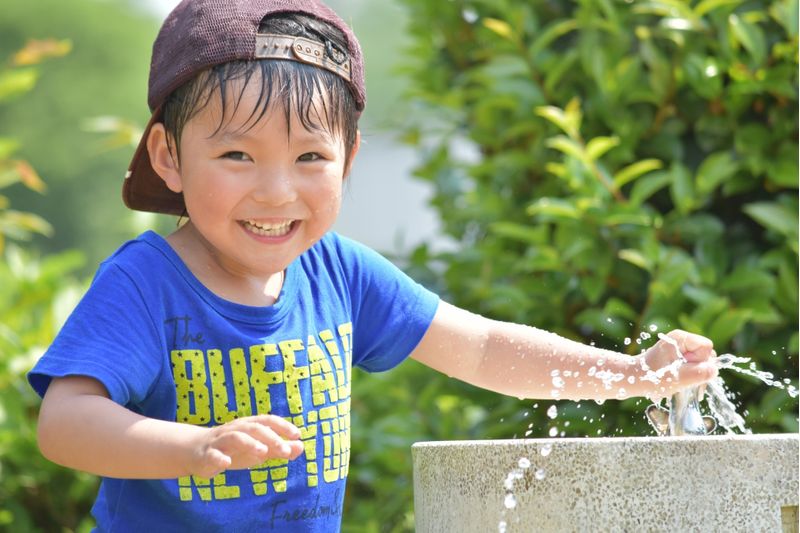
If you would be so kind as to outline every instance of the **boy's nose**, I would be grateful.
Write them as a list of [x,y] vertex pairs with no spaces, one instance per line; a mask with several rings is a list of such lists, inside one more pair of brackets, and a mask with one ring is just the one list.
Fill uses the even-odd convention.
[[297,197],[297,192],[291,179],[284,173],[271,173],[263,172],[257,178],[252,194],[253,199],[261,203],[265,203],[275,205],[281,205],[293,202]]

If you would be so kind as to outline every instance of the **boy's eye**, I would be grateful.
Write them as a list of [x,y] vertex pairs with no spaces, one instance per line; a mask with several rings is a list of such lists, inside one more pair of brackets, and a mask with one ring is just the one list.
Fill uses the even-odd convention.
[[305,153],[298,157],[298,161],[305,162],[313,162],[322,159],[322,157],[320,154],[313,152],[309,152],[311,153]]
[[252,159],[245,153],[238,151],[230,151],[222,155],[222,158],[229,159],[237,161],[248,161]]

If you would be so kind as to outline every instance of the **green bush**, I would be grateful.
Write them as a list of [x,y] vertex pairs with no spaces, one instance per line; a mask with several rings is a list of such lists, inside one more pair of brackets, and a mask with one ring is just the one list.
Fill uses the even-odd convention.
[[[0,530],[19,531],[67,531],[79,526],[87,530],[91,523],[87,518],[97,485],[96,478],[57,466],[41,457],[36,442],[36,426],[39,398],[26,383],[25,375],[52,340],[60,325],[77,302],[83,289],[68,276],[84,263],[79,253],[65,253],[40,259],[17,245],[5,243],[7,239],[24,240],[37,233],[49,234],[52,228],[38,215],[12,210],[6,197],[0,194],[0,350]],[[66,54],[70,48],[69,42],[47,40],[31,42],[13,57],[9,65],[0,70],[0,105],[30,92],[40,75],[36,65],[46,58]],[[21,144],[12,137],[0,137],[0,190],[19,183],[41,193],[45,188],[44,183],[27,161],[14,157]]]
[[[494,318],[536,325],[580,341],[634,354],[654,341],[640,336],[679,327],[711,337],[718,351],[751,357],[758,367],[798,386],[798,3],[794,0],[613,1],[401,0],[409,12],[411,44],[404,61],[413,89],[406,139],[419,148],[423,159],[416,174],[434,187],[432,203],[456,249],[445,253],[422,246],[412,254],[410,270],[456,304]],[[354,409],[362,409],[354,431],[353,459],[369,464],[369,480],[360,481],[365,469],[354,464],[351,488],[354,512],[364,499],[382,502],[387,511],[378,521],[386,531],[404,527],[397,498],[410,499],[407,456],[399,475],[395,466],[372,472],[390,461],[390,453],[376,443],[372,430],[387,414],[419,439],[547,437],[552,427],[567,436],[652,435],[642,415],[645,401],[595,402],[522,402],[456,384],[414,365],[393,373],[385,390],[404,390],[402,398],[373,407],[357,403],[359,382],[355,382]],[[797,432],[797,400],[781,390],[729,371],[721,372],[753,432]],[[557,403],[559,418],[547,419],[545,409]]]

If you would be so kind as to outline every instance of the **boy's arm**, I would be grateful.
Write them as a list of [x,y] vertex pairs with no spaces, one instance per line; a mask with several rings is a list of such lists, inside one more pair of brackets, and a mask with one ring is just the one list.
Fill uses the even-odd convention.
[[112,401],[103,385],[95,379],[81,376],[54,378],[43,399],[38,422],[38,443],[43,455],[57,464],[103,476],[136,479],[161,479],[192,475],[209,478],[226,469],[245,468],[259,464],[270,458],[296,458],[303,450],[298,429],[278,416],[264,415],[244,418],[219,426],[208,428],[148,418],[135,413]]
[[[671,342],[660,340],[642,355],[630,356],[582,344],[536,328],[487,319],[441,301],[431,326],[410,357],[438,371],[480,387],[519,398],[594,399],[626,398],[633,396],[664,397],[686,387],[703,383],[713,378],[718,370],[710,359],[715,356],[711,341],[703,337],[678,330],[669,333],[687,361],[680,364],[680,356]],[[668,367],[677,369],[677,373],[670,372]]]

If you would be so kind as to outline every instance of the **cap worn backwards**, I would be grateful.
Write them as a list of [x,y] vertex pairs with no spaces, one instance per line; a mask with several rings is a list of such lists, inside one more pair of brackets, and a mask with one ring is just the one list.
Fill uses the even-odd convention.
[[[363,111],[366,101],[362,54],[359,43],[352,31],[336,13],[317,0],[183,0],[165,20],[153,46],[148,93],[148,103],[152,114],[129,167],[123,186],[123,200],[130,209],[177,215],[185,213],[182,195],[169,190],[151,166],[146,144],[152,125],[162,120],[162,107],[168,96],[176,89],[210,67],[237,60],[273,59],[295,61],[316,66],[332,72],[345,80],[355,100],[357,109]],[[326,22],[341,31],[347,40],[348,50],[341,50],[329,41],[322,43],[301,37],[258,33],[259,26],[265,17],[283,13],[302,13]]]

